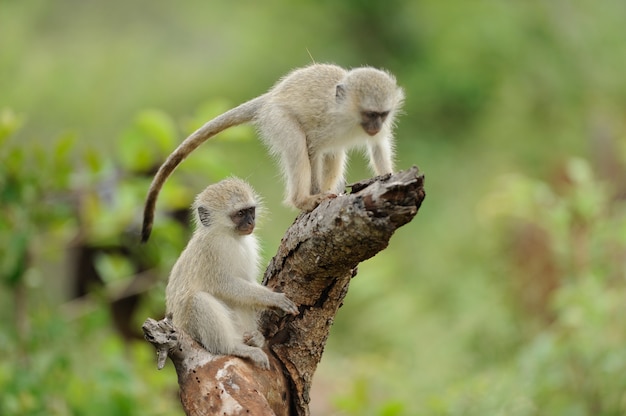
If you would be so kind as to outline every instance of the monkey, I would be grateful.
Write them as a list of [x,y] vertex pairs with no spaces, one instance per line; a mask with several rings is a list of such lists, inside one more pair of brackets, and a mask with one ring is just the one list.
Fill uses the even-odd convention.
[[368,150],[371,169],[378,175],[393,173],[393,127],[404,100],[404,90],[397,85],[395,77],[388,72],[370,67],[363,67],[347,70],[335,65],[317,63],[293,71],[281,79],[266,93],[240,105],[207,122],[183,141],[169,156],[157,172],[150,186],[144,209],[142,241],[146,242],[150,236],[158,194],[166,179],[181,162],[203,142],[229,127],[250,122],[254,125],[270,153],[278,158],[286,181],[286,204],[306,212],[312,211],[324,199],[335,197],[343,189],[347,150],[356,146],[365,146]]
[[166,288],[166,313],[171,314],[174,326],[182,329],[211,353],[218,355],[232,355],[249,359],[263,369],[269,368],[269,359],[262,349],[264,338],[257,328],[257,312],[263,308],[275,308],[294,315],[298,313],[298,307],[285,294],[272,291],[256,281],[260,257],[257,239],[253,233],[256,222],[256,212],[261,209],[259,198],[249,184],[242,180],[233,177],[209,186],[197,196],[192,206],[195,231],[171,270]]

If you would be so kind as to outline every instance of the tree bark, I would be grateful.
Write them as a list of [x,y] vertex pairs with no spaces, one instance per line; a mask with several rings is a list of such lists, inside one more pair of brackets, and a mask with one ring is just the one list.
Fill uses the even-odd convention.
[[279,249],[266,270],[263,283],[274,290],[283,292],[299,306],[299,314],[295,316],[281,316],[273,311],[263,311],[260,320],[260,327],[267,340],[265,350],[270,358],[271,366],[270,370],[261,370],[250,362],[236,357],[217,356],[210,354],[184,333],[174,328],[168,318],[158,322],[148,318],[143,327],[146,338],[157,348],[159,369],[163,367],[168,355],[174,364],[177,372],[183,408],[188,415],[309,415],[309,394],[313,376],[322,355],[335,314],[346,296],[351,278],[356,275],[357,265],[387,247],[390,238],[396,229],[412,220],[416,214],[425,196],[423,185],[424,177],[414,168],[391,175],[385,175],[351,185],[351,193],[324,201],[313,212],[300,214],[282,239]]

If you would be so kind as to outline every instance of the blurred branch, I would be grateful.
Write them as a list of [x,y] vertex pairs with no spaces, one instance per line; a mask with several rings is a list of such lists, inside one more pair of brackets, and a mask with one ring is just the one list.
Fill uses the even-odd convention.
[[334,317],[347,292],[350,280],[356,275],[357,265],[385,248],[396,229],[412,220],[424,199],[423,176],[414,168],[391,175],[387,175],[352,185],[352,193],[324,202],[312,212],[300,214],[286,233],[276,254],[265,273],[264,283],[275,290],[284,292],[301,307],[298,316],[279,316],[271,311],[263,312],[260,321],[261,329],[267,340],[265,349],[271,361],[271,369],[263,372],[249,362],[235,357],[215,356],[210,354],[182,332],[173,327],[167,319],[157,322],[148,318],[143,328],[147,338],[159,351],[161,365],[166,350],[175,366],[179,380],[182,404],[188,415],[222,414],[227,415],[251,414],[260,415],[308,415],[309,393],[313,376],[322,355]]

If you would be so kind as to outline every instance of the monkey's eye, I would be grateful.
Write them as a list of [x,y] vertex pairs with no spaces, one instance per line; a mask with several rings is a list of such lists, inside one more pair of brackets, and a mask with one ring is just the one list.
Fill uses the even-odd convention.
[[241,217],[245,216],[245,212],[242,210],[239,211],[235,214],[239,217]]
[[364,117],[370,120],[380,119],[385,120],[389,113],[389,111],[384,112],[366,111],[365,111],[361,113]]

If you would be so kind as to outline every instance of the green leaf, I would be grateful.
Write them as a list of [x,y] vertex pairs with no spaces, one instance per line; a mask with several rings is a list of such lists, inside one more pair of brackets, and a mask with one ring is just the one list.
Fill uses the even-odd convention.
[[123,167],[130,171],[145,172],[149,170],[174,149],[176,138],[176,129],[173,121],[166,113],[156,110],[145,110],[137,115],[134,125],[123,133],[120,147],[119,148],[119,160]]
[[15,112],[10,109],[4,109],[0,110],[0,146],[4,144],[8,138],[12,135],[22,126],[23,122],[23,117],[18,116]]
[[12,237],[8,247],[6,247],[4,267],[2,267],[7,269],[3,272],[5,283],[11,287],[13,287],[20,283],[28,267],[28,246],[29,236],[24,232],[16,232]]
[[96,174],[101,172],[103,168],[103,162],[102,158],[101,153],[96,151],[93,149],[87,149],[84,154],[83,159],[86,163],[87,167],[91,173]]
[[[176,129],[175,124],[169,115],[164,112],[157,110],[145,110],[138,115],[136,123],[145,138],[152,140],[162,151],[170,151],[174,146],[176,138]],[[145,145],[150,145],[150,143],[145,143]]]

